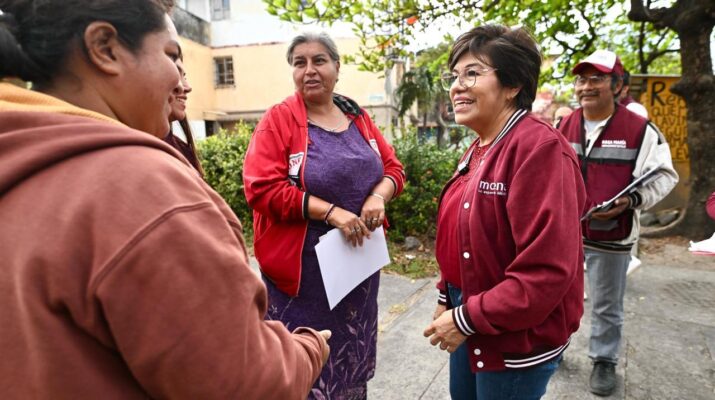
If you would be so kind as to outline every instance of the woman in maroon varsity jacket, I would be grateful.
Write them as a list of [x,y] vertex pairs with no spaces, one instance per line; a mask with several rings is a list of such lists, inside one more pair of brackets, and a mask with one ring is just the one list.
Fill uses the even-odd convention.
[[305,34],[296,37],[288,48],[287,60],[292,67],[296,93],[268,110],[254,132],[244,163],[244,182],[248,203],[254,209],[255,251],[269,294],[269,318],[282,321],[290,328],[301,325],[330,327],[333,333],[330,344],[333,350],[320,378],[314,386],[309,398],[360,399],[367,397],[367,381],[374,375],[377,331],[377,296],[379,273],[370,276],[331,310],[328,304],[315,250],[320,236],[336,227],[352,245],[361,245],[363,239],[385,222],[385,203],[399,194],[404,184],[404,172],[392,149],[368,116],[354,101],[333,93],[340,67],[339,56],[334,43],[327,35]]
[[489,25],[475,28],[456,40],[449,58],[450,72],[443,76],[444,87],[449,90],[456,122],[474,130],[478,137],[463,157],[453,178],[446,184],[440,200],[436,252],[441,271],[440,300],[433,321],[425,331],[432,344],[450,352],[450,392],[454,399],[498,399],[505,398],[538,399],[544,394],[548,381],[558,365],[572,335],[578,328],[583,309],[583,255],[579,220],[584,210],[585,192],[574,151],[558,132],[528,112],[535,97],[541,57],[534,41],[525,30]]

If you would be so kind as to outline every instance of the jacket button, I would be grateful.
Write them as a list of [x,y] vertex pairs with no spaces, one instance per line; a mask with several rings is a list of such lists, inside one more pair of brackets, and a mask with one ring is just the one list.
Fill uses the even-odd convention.
[[464,251],[463,256],[465,259],[469,259],[470,257],[470,256],[469,252],[465,252]]
[[481,355],[481,350],[477,348],[474,349],[474,354],[478,356]]
[[483,368],[484,364],[482,361],[478,361],[480,362],[476,362],[478,363],[476,364],[478,368]]
[[465,202],[463,206],[465,208],[463,209],[468,209],[470,206],[469,202]]

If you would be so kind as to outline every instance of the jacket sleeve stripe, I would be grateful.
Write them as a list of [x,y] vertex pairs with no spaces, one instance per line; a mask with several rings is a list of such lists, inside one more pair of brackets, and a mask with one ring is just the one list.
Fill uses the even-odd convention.
[[440,291],[439,290],[438,303],[438,304],[442,305],[446,305],[447,303],[447,296],[446,292]]
[[457,307],[453,309],[453,319],[458,329],[463,335],[468,336],[475,334],[476,332],[467,315],[465,315],[465,310],[464,305]]
[[302,214],[304,219],[307,220],[309,219],[308,210],[308,203],[310,195],[304,191],[303,195],[302,206]]
[[[384,177],[389,179],[392,183],[394,187],[394,189],[393,193],[396,194],[398,190],[398,186],[396,181],[393,177],[386,175]],[[393,196],[394,198],[394,195]]]

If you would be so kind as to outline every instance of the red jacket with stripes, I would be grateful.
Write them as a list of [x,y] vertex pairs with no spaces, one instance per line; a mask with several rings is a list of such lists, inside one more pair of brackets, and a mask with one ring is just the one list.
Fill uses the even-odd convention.
[[460,204],[454,212],[459,212],[459,250],[463,305],[452,310],[459,331],[469,335],[467,341],[471,366],[474,372],[500,370],[508,367],[517,368],[537,363],[554,351],[562,351],[573,332],[578,329],[583,311],[583,252],[579,220],[585,209],[586,194],[575,154],[564,137],[550,126],[520,109],[510,119],[487,153],[468,183]]

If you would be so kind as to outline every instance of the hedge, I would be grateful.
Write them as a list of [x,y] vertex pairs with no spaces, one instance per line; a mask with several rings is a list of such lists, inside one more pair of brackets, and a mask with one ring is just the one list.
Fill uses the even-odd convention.
[[229,131],[221,129],[218,134],[197,142],[197,151],[205,172],[205,178],[209,185],[221,195],[239,218],[244,228],[244,234],[248,237],[252,237],[252,212],[247,203],[245,196],[242,175],[244,159],[253,129],[252,125],[241,123]]
[[[405,167],[407,183],[401,196],[388,204],[387,212],[391,225],[391,239],[400,240],[409,235],[434,237],[435,231],[437,204],[441,189],[454,172],[460,152],[453,149],[440,149],[434,144],[420,142],[414,130],[405,132],[393,142],[398,157]],[[199,142],[197,146],[207,182],[224,198],[243,223],[246,235],[252,236],[252,213],[248,206],[245,198],[242,177],[243,161],[253,128],[250,124],[241,123],[229,131],[223,130],[216,135]]]
[[404,132],[402,137],[394,140],[393,144],[398,158],[404,166],[407,177],[407,182],[401,196],[388,204],[387,212],[391,227],[391,237],[396,240],[402,240],[406,236],[423,236],[434,237],[436,230],[436,217],[438,200],[442,189],[454,172],[461,153],[452,149],[437,148],[436,144],[430,142],[426,143],[421,142],[414,131]]

